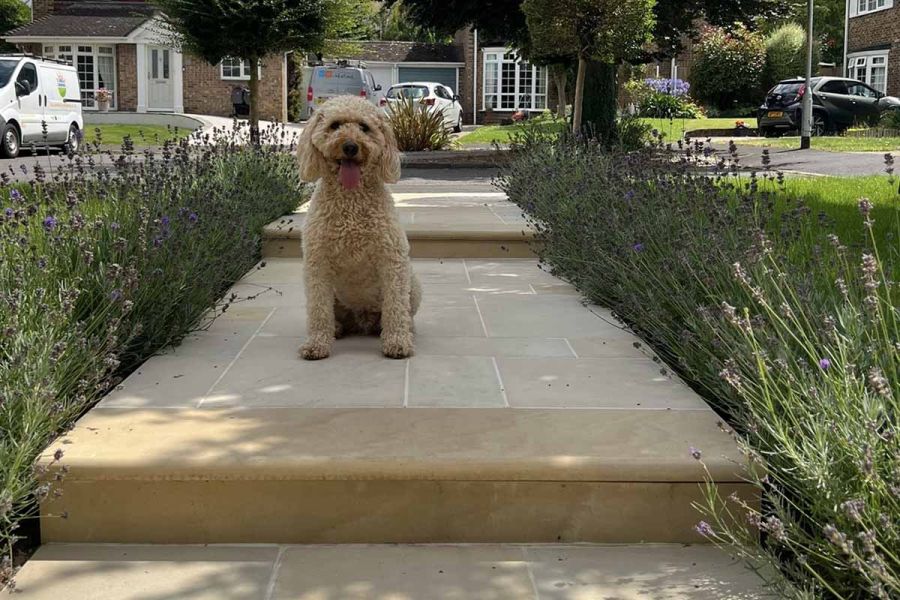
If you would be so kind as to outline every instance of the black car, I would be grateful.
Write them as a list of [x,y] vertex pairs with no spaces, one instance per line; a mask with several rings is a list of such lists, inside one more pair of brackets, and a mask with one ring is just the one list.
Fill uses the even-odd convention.
[[[813,122],[812,135],[823,135],[827,133],[840,133],[856,123],[867,123],[874,124],[885,110],[900,110],[900,99],[886,95],[857,80],[834,77],[816,77],[811,79],[813,106]],[[765,102],[758,110],[758,127],[761,134],[768,136],[778,135],[787,131],[800,129],[802,98],[807,91],[805,79],[791,79],[779,82],[768,92]]]

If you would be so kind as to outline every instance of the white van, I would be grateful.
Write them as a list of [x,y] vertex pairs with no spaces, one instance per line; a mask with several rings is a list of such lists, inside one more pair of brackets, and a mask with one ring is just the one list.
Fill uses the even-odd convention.
[[58,146],[73,152],[78,151],[83,125],[80,84],[75,67],[59,61],[23,55],[0,55],[0,157],[15,158],[22,147],[32,144]]
[[378,104],[376,93],[383,89],[375,81],[373,75],[361,65],[357,67],[350,67],[346,61],[338,61],[337,66],[317,66],[313,67],[307,91],[307,118],[311,117],[315,110],[326,101],[336,96],[349,95],[362,97],[374,105]]

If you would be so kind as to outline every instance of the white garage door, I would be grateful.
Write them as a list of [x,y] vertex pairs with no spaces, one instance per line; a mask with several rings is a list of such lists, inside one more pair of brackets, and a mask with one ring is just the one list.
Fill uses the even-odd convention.
[[376,97],[380,98],[385,94],[390,86],[394,83],[392,80],[392,67],[368,67],[368,71],[373,75],[376,84],[382,86],[382,90],[376,93]]

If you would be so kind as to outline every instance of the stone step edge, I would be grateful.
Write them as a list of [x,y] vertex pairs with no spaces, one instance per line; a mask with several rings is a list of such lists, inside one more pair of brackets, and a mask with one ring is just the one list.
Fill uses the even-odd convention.
[[[532,241],[536,235],[531,228],[521,228],[501,230],[454,229],[421,229],[406,227],[407,239],[414,240],[449,240],[472,241]],[[302,231],[299,227],[288,230],[268,227],[262,232],[265,240],[297,240],[302,239]]]
[[[572,409],[340,409],[291,408],[280,409],[95,409],[78,422],[75,429],[49,447],[40,462],[50,467],[48,478],[64,467],[67,481],[123,480],[146,481],[473,481],[488,482],[701,483],[708,476],[718,482],[745,482],[744,462],[729,436],[718,429],[713,411],[647,411]],[[603,430],[606,421],[613,431],[641,422],[648,445],[640,449],[622,449],[621,444],[603,439],[615,435]],[[689,455],[691,445],[704,449],[704,465]],[[63,450],[63,459],[55,464],[52,458],[57,449]],[[545,441],[526,438],[538,435],[550,436]]]

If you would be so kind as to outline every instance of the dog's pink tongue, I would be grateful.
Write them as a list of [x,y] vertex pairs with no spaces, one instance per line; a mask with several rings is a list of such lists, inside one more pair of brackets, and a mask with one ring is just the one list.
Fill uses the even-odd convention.
[[345,159],[341,161],[339,173],[340,184],[346,189],[355,189],[360,185],[361,171],[359,165],[354,161]]

